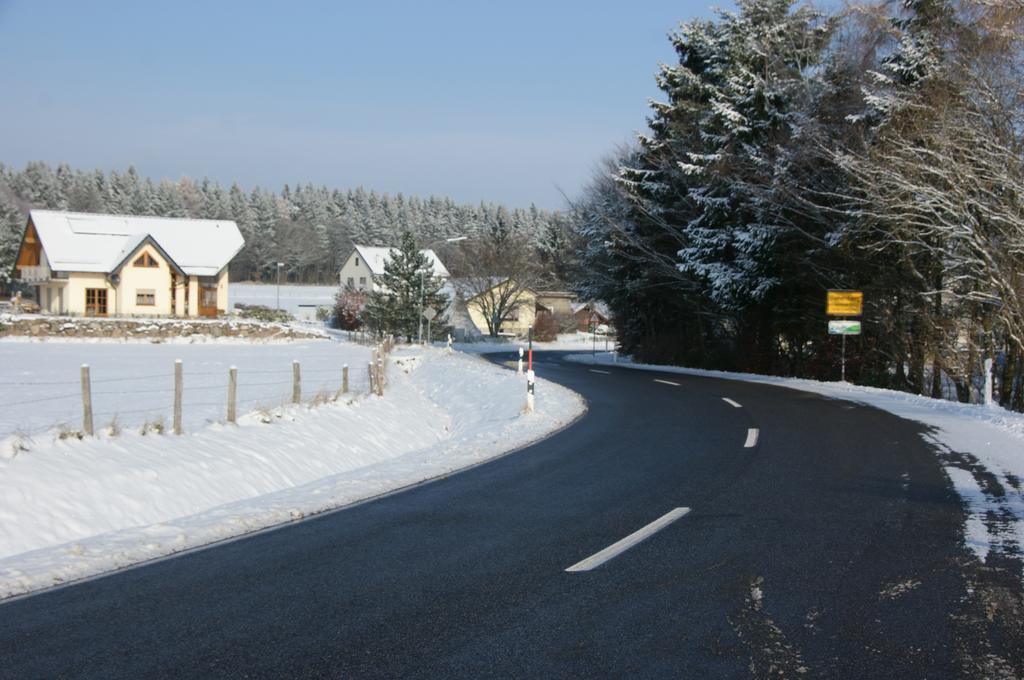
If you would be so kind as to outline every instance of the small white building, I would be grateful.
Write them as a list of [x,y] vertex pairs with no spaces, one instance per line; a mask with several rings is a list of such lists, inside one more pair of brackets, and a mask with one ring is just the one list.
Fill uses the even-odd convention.
[[35,287],[37,301],[43,311],[55,314],[213,317],[228,310],[228,265],[245,243],[236,224],[228,220],[203,220],[31,210],[15,266],[15,279]]
[[[377,247],[354,245],[354,249],[345,262],[340,271],[340,284],[343,289],[350,284],[355,290],[373,292],[380,290],[380,286],[375,283],[374,277],[384,274],[384,264],[396,249],[391,247]],[[433,267],[433,276],[447,280],[450,276],[448,271],[433,250],[426,249],[419,251],[428,257]]]

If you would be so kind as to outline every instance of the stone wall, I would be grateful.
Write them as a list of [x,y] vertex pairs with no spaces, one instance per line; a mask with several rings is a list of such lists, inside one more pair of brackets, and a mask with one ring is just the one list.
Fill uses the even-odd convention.
[[326,335],[317,331],[293,327],[286,324],[241,320],[158,319],[121,319],[41,316],[35,315],[0,315],[0,338],[15,336],[42,338],[89,338],[134,339],[155,341],[188,338],[200,341],[212,338],[233,338],[258,340],[290,340],[323,339]]

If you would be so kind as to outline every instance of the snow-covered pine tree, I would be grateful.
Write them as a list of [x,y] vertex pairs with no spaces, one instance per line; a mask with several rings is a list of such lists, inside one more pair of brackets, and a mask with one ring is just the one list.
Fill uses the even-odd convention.
[[10,284],[12,280],[13,268],[17,256],[26,222],[26,216],[18,207],[14,199],[12,191],[0,182],[0,287],[6,296],[9,292]]
[[680,267],[699,276],[708,285],[711,300],[727,309],[740,309],[765,297],[781,281],[772,264],[774,243],[789,225],[778,222],[770,195],[789,141],[800,132],[801,116],[814,84],[814,68],[819,64],[830,33],[820,14],[806,6],[793,10],[791,0],[740,0],[738,14],[723,13],[720,22],[711,28],[711,36],[702,35],[708,28],[700,25],[687,27],[675,37],[680,54],[686,54],[691,40],[704,51],[709,44],[714,48],[699,75],[687,66],[679,80],[699,79],[697,90],[706,103],[697,111],[700,143],[689,149],[680,147],[676,161],[680,171],[689,176],[688,197],[694,205],[694,216],[684,228],[685,245],[680,251]]
[[[721,12],[716,21],[692,21],[670,36],[680,61],[662,68],[657,81],[668,101],[651,103],[650,134],[639,136],[639,154],[617,172],[617,182],[633,198],[635,215],[616,235],[615,243],[638,296],[656,287],[660,297],[645,314],[667,305],[704,315],[708,340],[723,334],[742,335],[748,326],[763,326],[764,315],[743,318],[794,272],[779,266],[794,261],[790,239],[814,238],[811,230],[779,211],[778,178],[785,173],[790,142],[799,137],[817,82],[819,65],[831,31],[830,23],[809,7],[794,8],[791,0],[740,0],[737,13]],[[745,353],[770,356],[776,343],[770,329],[754,328],[759,347]],[[706,305],[693,297],[695,283]],[[764,368],[760,361],[746,368]]]
[[62,195],[56,174],[47,164],[40,162],[29,162],[22,172],[12,174],[10,181],[10,188],[18,198],[27,203],[29,207],[56,210],[64,209],[66,204]]
[[69,211],[101,213],[106,212],[104,192],[105,178],[99,170],[93,173],[74,172],[67,196],[67,204]]

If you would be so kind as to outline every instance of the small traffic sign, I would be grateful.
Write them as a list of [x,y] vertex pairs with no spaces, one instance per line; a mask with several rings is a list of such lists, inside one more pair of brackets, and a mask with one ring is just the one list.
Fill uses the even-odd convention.
[[827,293],[827,308],[826,313],[830,316],[861,316],[863,305],[863,292],[851,290],[829,290]]
[[861,322],[853,320],[830,320],[828,323],[828,333],[831,335],[861,335]]
[[437,316],[437,311],[431,307],[427,307],[422,311],[422,316],[428,321],[430,321]]

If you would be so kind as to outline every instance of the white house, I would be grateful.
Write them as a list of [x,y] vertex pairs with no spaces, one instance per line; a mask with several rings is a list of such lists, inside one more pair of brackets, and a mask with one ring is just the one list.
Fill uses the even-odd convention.
[[[354,250],[346,260],[340,271],[340,284],[343,289],[349,284],[357,290],[372,292],[378,291],[381,287],[374,282],[374,277],[384,274],[384,264],[396,249],[391,247],[374,247],[358,245],[354,245]],[[447,280],[450,276],[448,271],[433,250],[426,249],[419,251],[428,257],[432,264],[433,270],[433,276]]]
[[228,309],[228,265],[245,243],[236,224],[228,220],[202,220],[31,210],[15,266],[15,278],[35,287],[37,300],[42,310],[53,314],[172,316],[214,316]]

